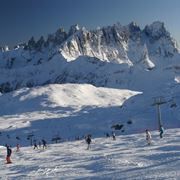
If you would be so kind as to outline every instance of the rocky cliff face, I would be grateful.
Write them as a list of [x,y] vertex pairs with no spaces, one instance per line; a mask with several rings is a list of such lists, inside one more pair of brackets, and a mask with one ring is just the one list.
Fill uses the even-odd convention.
[[[140,59],[144,57],[144,53],[146,50],[146,57],[149,56],[154,60],[154,56],[160,56],[164,58],[171,57],[177,53],[177,47],[175,42],[165,28],[163,23],[159,22],[154,22],[154,23],[146,27],[142,30],[134,23],[132,23],[127,26],[122,26],[118,24],[111,26],[106,27],[93,31],[89,31],[84,28],[80,29],[75,33],[66,41],[65,41],[60,49],[64,57],[69,60],[73,60],[80,56],[87,55],[85,56],[96,57],[102,60],[108,61],[114,61],[118,63],[128,63],[131,65],[135,63]],[[130,54],[135,53],[132,55]]]
[[178,78],[179,57],[180,57],[176,42],[165,28],[164,24],[160,22],[155,22],[150,25],[147,25],[142,31],[136,23],[131,23],[125,27],[118,24],[93,30],[87,30],[86,28],[75,25],[70,28],[69,32],[65,32],[63,28],[58,29],[54,34],[50,34],[46,40],[42,37],[36,42],[33,37],[25,44],[18,45],[15,49],[11,50],[1,51],[0,56],[0,69],[1,73],[0,82],[0,90],[2,93],[11,91],[18,88],[26,86],[30,87],[40,85],[51,83],[64,83],[68,82],[85,83],[90,83],[99,86],[124,87],[133,86],[132,81],[134,73],[138,74],[147,73],[147,71],[152,71],[152,75],[158,68],[160,73],[164,69],[171,69],[176,79]]

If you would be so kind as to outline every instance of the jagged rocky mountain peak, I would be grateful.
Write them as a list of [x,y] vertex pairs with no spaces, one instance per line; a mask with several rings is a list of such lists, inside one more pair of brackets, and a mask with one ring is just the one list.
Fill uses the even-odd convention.
[[150,36],[156,40],[160,39],[162,37],[169,37],[170,35],[170,34],[166,29],[164,23],[159,21],[157,21],[153,22],[151,25],[147,25],[144,29],[144,33],[145,31],[146,35]]
[[67,33],[63,28],[59,28],[55,33],[48,35],[47,40],[42,36],[37,41],[32,37],[27,43],[12,50],[4,51],[0,53],[0,68],[1,72],[0,83],[0,92],[8,92],[23,87],[30,87],[40,85],[55,83],[87,83],[99,86],[135,88],[133,86],[139,86],[142,84],[131,83],[131,75],[134,72],[141,74],[147,71],[151,71],[155,70],[159,71],[163,68],[176,67],[175,75],[174,79],[179,79],[178,73],[180,74],[178,67],[180,56],[179,52],[174,40],[166,29],[163,22],[155,22],[147,26],[142,31],[136,23],[133,22],[124,27],[118,23],[111,26],[102,27],[95,30],[88,30],[78,25],[73,25]]
[[70,36],[80,30],[80,26],[77,24],[75,24],[71,26],[69,30],[69,33],[68,33]]
[[133,21],[134,22],[131,22],[128,26],[130,30],[130,31],[135,32],[140,32],[141,31],[140,27],[137,23]]

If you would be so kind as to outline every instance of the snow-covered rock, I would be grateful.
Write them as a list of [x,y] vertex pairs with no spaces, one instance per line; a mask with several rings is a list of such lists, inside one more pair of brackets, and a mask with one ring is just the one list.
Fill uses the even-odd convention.
[[70,27],[68,35],[70,36],[74,34],[80,30],[80,28],[78,24],[74,24],[76,25],[73,25]]
[[[174,69],[169,67],[178,66],[180,57],[179,51],[175,42],[168,31],[165,28],[164,23],[159,22],[155,22],[141,30],[137,24],[133,22],[126,26],[118,24],[111,26],[103,27],[96,30],[88,30],[75,25],[71,27],[68,33],[65,32],[63,28],[59,28],[55,33],[48,36],[47,41],[42,37],[36,42],[33,37],[29,41],[26,45],[20,46],[10,51],[0,53],[0,69],[1,73],[0,82],[0,91],[4,93],[23,87],[27,87],[41,85],[51,83],[62,83],[66,82],[89,83],[98,86],[107,86],[123,88],[123,87],[134,88],[130,86],[128,87],[130,77],[137,76],[139,70],[140,75],[154,69],[160,72],[168,68],[172,73],[178,74],[177,69],[174,73]],[[115,76],[113,75],[120,71],[124,75]],[[108,71],[104,71],[104,67],[108,67]],[[153,76],[154,72],[149,73]],[[91,67],[91,72],[89,71],[89,67]],[[110,81],[114,81],[113,85]],[[81,68],[75,67],[80,66]]]

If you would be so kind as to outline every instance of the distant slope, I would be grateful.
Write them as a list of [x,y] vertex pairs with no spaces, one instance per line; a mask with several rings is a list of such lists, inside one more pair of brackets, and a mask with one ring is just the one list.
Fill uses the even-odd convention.
[[[104,133],[112,131],[111,126],[116,124],[123,125],[122,129],[116,131],[117,134],[125,134],[143,132],[145,128],[153,129],[157,129],[158,125],[156,113],[156,108],[152,106],[154,94],[150,94],[126,90],[122,90],[107,88],[99,88],[86,84],[76,85],[78,84],[67,84],[61,85],[55,84],[57,85],[49,85],[41,87],[21,89],[13,92],[4,94],[0,96],[0,104],[2,104],[0,111],[0,125],[2,133],[0,137],[2,145],[3,144],[8,142],[15,145],[17,141],[16,137],[21,137],[21,143],[25,145],[29,145],[29,140],[27,140],[28,135],[32,133],[34,134],[34,139],[40,139],[44,136],[51,144],[51,139],[56,136],[61,136],[63,140],[68,139],[74,140],[77,136],[82,137],[89,132],[95,137],[104,136]],[[167,101],[166,105],[162,105],[162,120],[165,128],[176,128],[180,127],[180,97],[177,97],[175,102],[170,95],[164,94]],[[178,87],[174,92],[176,94],[180,91]],[[176,107],[171,105],[176,102]]]
[[[135,95],[140,93],[128,90],[121,90],[106,88],[97,88],[91,85],[82,85],[70,84],[60,85],[50,85],[42,87],[32,88],[26,88],[2,95],[0,98],[0,102],[3,106],[0,111],[1,116],[0,119],[0,125],[2,129],[1,143],[8,141],[15,144],[16,140],[16,136],[21,136],[22,140],[22,143],[29,144],[29,141],[26,139],[29,133],[33,132],[37,138],[42,138],[43,136],[51,140],[53,136],[58,134],[64,138],[64,139],[69,138],[73,139],[77,136],[82,136],[87,133],[91,133],[99,135],[103,135],[104,132],[111,131],[112,121],[116,121],[122,105],[126,100]],[[6,138],[8,133],[11,137],[10,139]]]

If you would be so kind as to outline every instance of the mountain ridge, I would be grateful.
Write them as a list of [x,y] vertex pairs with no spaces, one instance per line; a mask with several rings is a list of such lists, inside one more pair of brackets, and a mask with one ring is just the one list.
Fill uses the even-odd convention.
[[[165,28],[164,23],[160,22],[156,22],[146,26],[142,31],[136,23],[130,23],[129,25],[125,26],[118,24],[88,31],[83,26],[82,28],[77,25],[71,27],[68,33],[61,28],[57,30],[54,34],[49,35],[46,42],[42,36],[36,43],[32,37],[26,45],[18,47],[13,50],[0,53],[0,69],[1,73],[0,84],[0,92],[3,93],[12,91],[22,87],[30,87],[52,83],[89,83],[98,86],[126,88],[135,88],[128,85],[133,73],[131,72],[141,73],[145,74],[149,71],[155,71],[158,69],[160,71],[169,69],[174,76],[173,78],[178,80],[180,72],[178,71],[180,55],[179,50],[176,43],[169,33]],[[114,86],[107,82],[113,80]],[[116,72],[120,75],[115,76]],[[117,86],[115,85],[117,81]]]

